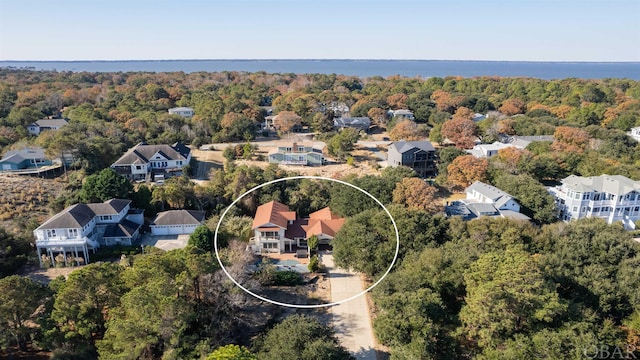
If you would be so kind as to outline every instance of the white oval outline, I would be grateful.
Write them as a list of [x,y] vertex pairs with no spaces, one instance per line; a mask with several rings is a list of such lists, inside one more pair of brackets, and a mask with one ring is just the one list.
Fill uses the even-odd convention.
[[[215,230],[214,239],[214,248],[216,257],[222,269],[229,279],[237,286],[247,293],[258,299],[268,302],[272,304],[286,307],[306,309],[319,308],[334,306],[354,299],[367,293],[380,283],[391,271],[397,259],[399,251],[400,243],[399,232],[394,219],[388,210],[378,199],[362,188],[341,180],[319,176],[301,175],[276,179],[259,185],[247,191],[241,195],[229,205],[222,214]],[[346,299],[330,303],[312,305],[284,303],[269,299],[254,293],[244,287],[235,280],[227,271],[220,258],[217,245],[219,229],[226,214],[237,202],[250,193],[260,188],[275,183],[290,180],[297,180],[300,179],[309,179],[328,180],[346,185],[356,189],[364,193],[373,199],[376,203],[382,207],[391,220],[395,231],[397,244],[393,260],[383,276],[368,288],[357,294]]]

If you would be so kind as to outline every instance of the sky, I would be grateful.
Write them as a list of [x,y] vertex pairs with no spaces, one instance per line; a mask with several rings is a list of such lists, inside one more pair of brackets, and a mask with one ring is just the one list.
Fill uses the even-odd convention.
[[565,61],[640,61],[640,0],[325,0],[0,0],[0,60],[150,60],[173,59],[410,59],[433,60]]

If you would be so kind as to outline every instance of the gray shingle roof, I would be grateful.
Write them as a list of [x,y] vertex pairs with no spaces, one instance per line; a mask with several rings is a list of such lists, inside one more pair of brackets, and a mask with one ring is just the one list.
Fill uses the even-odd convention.
[[119,199],[112,199],[103,203],[99,203],[87,204],[93,211],[97,215],[114,215],[120,213],[125,207],[131,203],[131,200]]
[[29,159],[46,159],[43,148],[37,147],[33,147],[31,148],[27,148],[16,150],[11,150],[6,153],[0,161],[5,162],[18,163],[24,160]]
[[366,117],[355,117],[353,118],[340,118],[334,119],[334,123],[336,126],[345,127],[369,127],[371,123],[371,122],[370,118]]
[[131,200],[117,199],[112,199],[103,203],[83,204],[76,204],[68,207],[48,220],[38,227],[38,229],[80,228],[84,227],[88,223],[97,215],[112,215],[117,214],[130,204]]
[[619,175],[604,175],[589,177],[583,177],[572,175],[562,180],[562,183],[568,188],[578,192],[605,192],[619,196],[624,195],[632,191],[640,192],[640,181],[634,181],[626,177]]
[[186,160],[191,150],[182,143],[176,143],[170,146],[165,144],[157,145],[149,145],[141,143],[130,149],[116,161],[113,165],[129,165],[139,163],[148,163],[150,158],[157,153],[161,153],[166,158],[172,160]]
[[40,119],[42,120],[38,120],[33,124],[31,125],[36,125],[40,127],[59,127],[64,126],[68,124],[68,121],[65,119]]
[[392,148],[399,153],[403,154],[404,153],[410,151],[423,150],[427,152],[436,151],[430,141],[397,141],[389,145],[390,150]]
[[122,223],[115,224],[111,224],[107,225],[105,232],[103,236],[105,238],[131,238],[140,227],[141,225],[125,219],[120,222]]
[[82,228],[94,218],[96,214],[92,210],[90,207],[85,204],[75,204],[65,209],[48,220],[37,228],[40,229],[48,229],[71,228]]
[[156,217],[153,221],[151,225],[171,225],[194,224],[200,224],[204,221],[205,217],[205,212],[201,211],[191,210],[171,210],[167,211],[158,213]]
[[496,208],[500,209],[504,205],[509,201],[513,199],[513,196],[491,185],[478,181],[476,181],[465,190],[465,192],[472,192],[473,190],[491,200],[495,203]]

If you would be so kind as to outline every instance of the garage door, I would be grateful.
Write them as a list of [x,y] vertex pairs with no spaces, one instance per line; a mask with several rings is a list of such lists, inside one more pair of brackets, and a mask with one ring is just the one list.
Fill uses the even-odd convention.
[[151,228],[153,236],[154,235],[168,235],[169,233],[167,227],[162,226],[158,227],[159,226],[155,226]]

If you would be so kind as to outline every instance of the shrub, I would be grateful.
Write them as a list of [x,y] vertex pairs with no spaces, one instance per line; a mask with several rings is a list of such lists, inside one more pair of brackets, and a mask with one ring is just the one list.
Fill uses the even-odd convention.
[[301,275],[294,271],[278,271],[273,275],[275,275],[273,280],[273,285],[278,286],[292,286],[304,284]]
[[308,263],[308,268],[310,272],[316,272],[320,269],[320,265],[319,260],[317,255],[313,255],[310,260],[309,265]]

